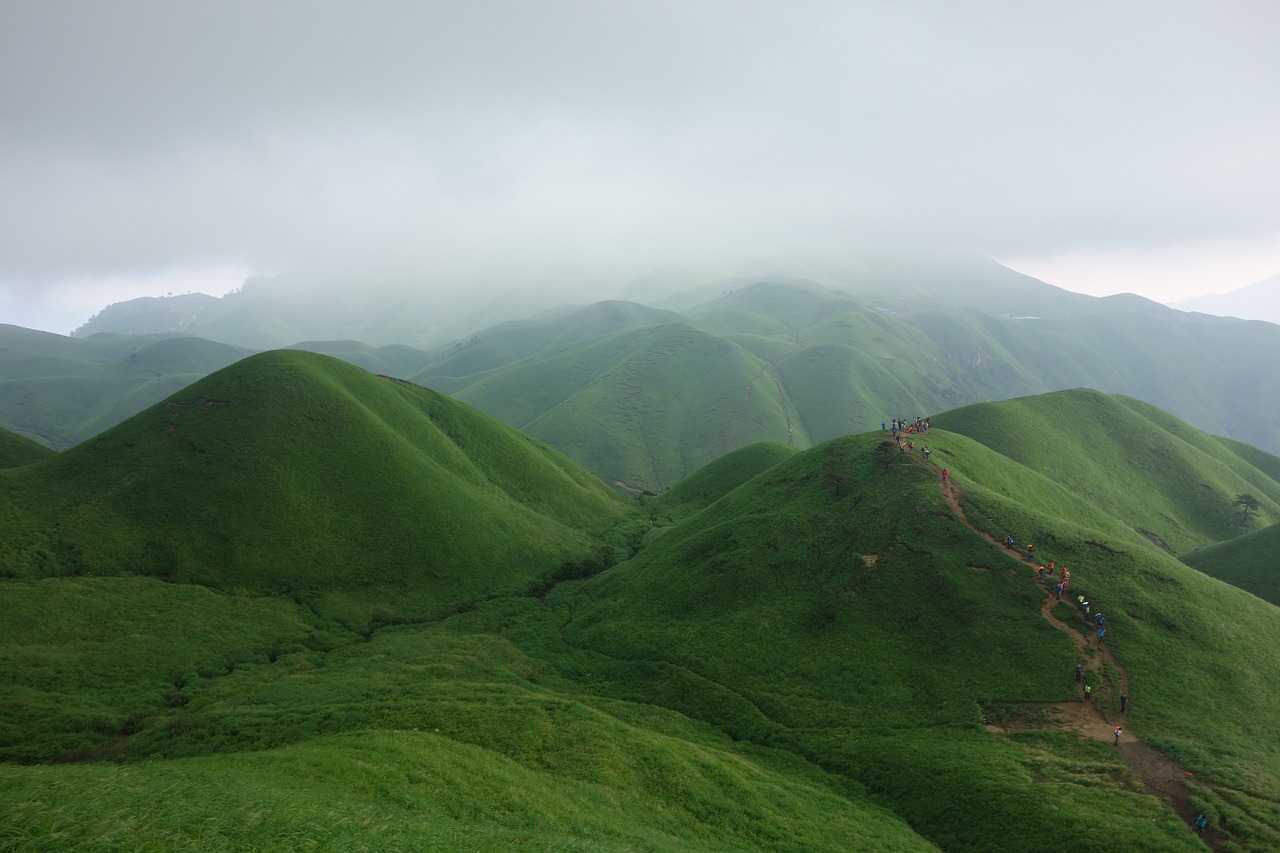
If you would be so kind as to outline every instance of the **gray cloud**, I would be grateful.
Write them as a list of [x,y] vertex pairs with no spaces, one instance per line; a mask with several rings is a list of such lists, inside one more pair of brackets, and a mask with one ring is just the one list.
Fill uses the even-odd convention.
[[1089,2],[1046,7],[1018,2],[810,3],[390,2],[119,2],[108,4],[8,0],[0,16],[0,284],[38,288],[61,278],[182,267],[242,266],[266,271],[297,264],[433,270],[443,275],[550,264],[664,263],[674,258],[760,248],[830,247],[876,234],[948,239],[996,256],[1174,246],[1197,240],[1272,239],[1280,232],[1280,172],[1272,166],[1280,127],[1280,58],[1270,42],[1280,29],[1280,6],[1270,2]]

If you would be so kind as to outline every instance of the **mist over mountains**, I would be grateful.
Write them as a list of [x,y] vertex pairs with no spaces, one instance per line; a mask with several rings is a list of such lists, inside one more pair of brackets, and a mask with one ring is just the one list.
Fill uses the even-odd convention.
[[[771,274],[709,274],[677,268],[588,288],[583,281],[475,292],[468,303],[460,293],[371,282],[311,281],[301,276],[249,282],[241,291],[216,299],[195,296],[129,301],[106,308],[69,340],[45,342],[54,347],[98,347],[100,334],[196,334],[237,347],[290,346],[333,354],[371,370],[415,381],[457,397],[560,450],[622,489],[662,491],[724,452],[759,440],[805,447],[850,432],[872,429],[888,418],[926,414],[973,403],[1084,386],[1143,399],[1208,431],[1280,453],[1279,382],[1268,367],[1280,352],[1280,326],[1175,311],[1137,296],[1091,297],[1067,292],[968,253],[865,251],[842,259],[774,259]],[[61,448],[110,423],[89,403],[76,402],[93,421],[87,428],[60,417],[56,430],[19,399],[52,381],[48,373],[10,370],[0,391],[0,425]],[[576,306],[553,297],[611,290],[620,298]],[[146,378],[154,389],[180,380],[166,370]]]
[[1187,311],[1197,311],[1221,316],[1280,323],[1280,274],[1232,291],[1184,300],[1173,303],[1173,307]]

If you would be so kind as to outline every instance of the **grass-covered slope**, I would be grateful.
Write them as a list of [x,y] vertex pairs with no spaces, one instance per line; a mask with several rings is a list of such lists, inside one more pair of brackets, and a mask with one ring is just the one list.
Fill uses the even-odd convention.
[[[978,404],[944,413],[934,420],[936,425],[963,434],[1032,469],[1068,491],[1123,520],[1131,528],[1178,555],[1240,534],[1243,525],[1262,525],[1280,518],[1280,483],[1275,476],[1279,460],[1255,450],[1242,454],[1240,445],[1208,435],[1151,406],[1132,399],[1080,389],[990,404]],[[1236,501],[1241,494],[1254,494],[1260,504],[1259,520],[1244,517]]]
[[[1256,726],[1280,715],[1280,625],[1275,607],[1175,562],[1117,516],[1038,471],[961,434],[937,430],[927,439],[954,482],[941,490],[936,469],[872,432],[798,452],[775,444],[728,454],[666,495],[637,501],[630,529],[648,532],[629,560],[550,584],[520,585],[493,574],[487,596],[466,579],[450,590],[475,599],[407,625],[383,618],[345,625],[311,595],[236,594],[146,577],[0,579],[8,603],[0,617],[2,755],[31,766],[0,765],[0,805],[13,846],[260,849],[352,846],[601,850],[850,850],[1201,849],[1184,810],[1209,813],[1214,844],[1266,851],[1279,843],[1280,757]],[[482,440],[476,414],[422,391],[302,353],[269,353],[214,377],[198,410],[220,418],[254,393],[269,394],[301,421],[291,388],[312,402],[309,438],[327,455],[338,452],[317,423],[334,424],[352,402],[395,430],[377,431],[386,453],[397,440],[434,447],[414,410],[440,403],[432,419],[481,471],[512,467],[485,455],[508,429]],[[1047,592],[1022,560],[980,534],[1008,529],[1037,538],[1043,555],[1073,567],[1073,584],[1106,610],[1111,633],[1101,648],[1074,615],[1045,609]],[[575,531],[617,520],[617,500],[588,491],[554,511]],[[393,615],[417,594],[407,574],[392,585],[352,590],[336,575],[334,597],[366,596]],[[1146,789],[1152,769],[1133,757],[1179,764],[1176,807]],[[1098,704],[1082,703],[1070,672],[1083,659]],[[195,420],[172,420],[175,433],[219,450]],[[259,414],[290,457],[288,418]],[[352,522],[323,533],[332,550],[361,532]],[[440,575],[472,569],[443,542]],[[1054,708],[1090,719],[1102,735],[1060,723]],[[411,537],[400,515],[384,519],[384,535]],[[441,502],[472,481],[436,479]],[[1123,719],[1127,742],[1111,745],[1108,719]],[[122,434],[144,452],[142,418]],[[271,489],[279,474],[269,467],[252,475]],[[6,479],[45,469],[45,462],[3,474]],[[58,533],[68,537],[84,520],[65,519]],[[1118,717],[1122,685],[1134,702]]]
[[1248,591],[1280,607],[1280,559],[1276,558],[1280,550],[1280,524],[1273,524],[1263,529],[1250,532],[1241,536],[1182,555],[1183,562],[1209,575]]
[[39,461],[53,455],[54,451],[43,445],[12,432],[0,429],[0,468],[6,468],[17,467]]
[[[980,537],[942,501],[936,472],[871,436],[826,444],[775,466],[663,535],[631,561],[590,581],[574,595],[574,617],[564,634],[572,645],[600,656],[596,672],[620,696],[658,701],[750,741],[786,747],[867,786],[927,837],[950,849],[1102,849],[1116,844],[1154,849],[1193,849],[1189,830],[1159,816],[1164,808],[1147,797],[1109,743],[1094,745],[1047,723],[1024,734],[997,735],[983,727],[983,719],[1036,703],[1075,704],[1071,670],[1079,655],[1070,638],[1040,612],[1048,591],[1017,556]],[[1198,775],[1206,786],[1190,792],[1190,802],[1228,817],[1255,850],[1280,841],[1280,823],[1267,804],[1280,794],[1280,752],[1256,745],[1256,721],[1280,716],[1280,660],[1263,650],[1280,646],[1280,616],[1272,606],[1182,566],[1113,517],[1036,471],[956,434],[935,432],[928,442],[964,488],[956,492],[978,529],[997,535],[1006,528],[1036,536],[1042,557],[1071,564],[1073,585],[1106,611],[1111,634],[1106,642],[1123,672],[1093,651],[1103,712]],[[1135,705],[1119,718],[1120,685],[1128,685]]]
[[337,360],[307,353],[280,351],[251,357],[206,378],[90,441],[36,465],[4,473],[4,560],[11,573],[23,577],[118,574],[148,575],[231,590],[335,592],[393,586],[399,591],[391,612],[428,614],[447,604],[538,575],[592,548],[583,531],[610,523],[621,511],[620,503],[603,484],[557,454],[463,405],[408,383],[381,379]]

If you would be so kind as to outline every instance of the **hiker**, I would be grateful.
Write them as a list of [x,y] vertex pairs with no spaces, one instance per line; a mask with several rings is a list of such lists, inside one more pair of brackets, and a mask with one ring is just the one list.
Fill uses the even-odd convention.
[[949,469],[944,468],[941,473],[941,478],[944,485],[948,481],[949,475]]
[[1117,747],[1122,733],[1122,727],[1116,726],[1113,731],[1114,737],[1114,743]]
[[912,441],[909,444],[909,450],[912,452],[916,451],[915,450],[915,443],[916,442]]
[[925,460],[928,461],[931,455],[931,452],[927,446],[922,449],[922,454]]
[[1127,692],[1123,692],[1120,698],[1120,709],[1122,714],[1126,712],[1129,699]]
[[1011,550],[1015,547],[1015,542],[1014,538],[1010,535],[1006,535],[1005,540],[1005,544],[1007,549]]
[[1034,545],[1028,542],[1027,549],[1027,555],[1029,559],[1034,559]]
[[1084,684],[1084,694],[1086,702],[1091,702],[1092,687],[1088,684]]
[[1097,631],[1097,636],[1099,640],[1105,639],[1105,628],[1100,627]]
[[1048,564],[1048,573],[1053,574],[1055,570],[1055,562],[1051,559]]
[[1079,684],[1082,680],[1082,663],[1077,663],[1075,667],[1075,681]]
[[1100,613],[1096,615],[1094,620],[1096,625],[1102,626],[1105,621],[1105,617]]
[[1063,588],[1063,584],[1060,582],[1058,582],[1055,587],[1056,599],[1060,601],[1062,597]]
[[1203,813],[1200,813],[1195,819],[1194,823],[1196,830],[1199,835],[1203,835],[1205,829],[1207,825],[1207,819]]
[[882,425],[881,426],[882,432],[886,431],[887,429],[886,422],[882,421]]
[[1046,568],[1042,565],[1037,568],[1037,574],[1039,579],[1042,580],[1045,578]]

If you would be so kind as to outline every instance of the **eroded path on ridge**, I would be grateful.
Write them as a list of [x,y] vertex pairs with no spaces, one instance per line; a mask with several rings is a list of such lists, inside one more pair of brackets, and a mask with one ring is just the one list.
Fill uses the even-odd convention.
[[[1080,700],[1048,703],[1025,703],[1021,705],[1019,718],[1001,725],[988,725],[988,729],[999,732],[1038,730],[1071,730],[1091,739],[1114,743],[1114,727],[1121,724],[1125,730],[1117,747],[1118,754],[1142,782],[1147,793],[1164,799],[1183,820],[1192,825],[1197,815],[1185,782],[1192,777],[1169,758],[1132,736],[1121,719],[1109,719],[1111,681],[1104,671],[1108,665],[1117,674],[1122,692],[1129,693],[1130,676],[1105,644],[1095,641],[1054,612],[1059,601],[1052,589],[1045,589],[1045,597],[1040,606],[1040,614],[1050,625],[1071,637],[1085,670],[1095,673],[1100,688],[1093,701]],[[960,503],[961,489],[949,480],[940,483],[940,494],[964,527],[1004,550],[1004,543],[991,534],[978,528],[969,520]],[[1221,850],[1220,841],[1207,829],[1201,839],[1212,850]],[[1021,567],[1031,563],[1028,559],[1011,552],[1008,557]],[[1089,624],[1077,618],[1081,625]]]

